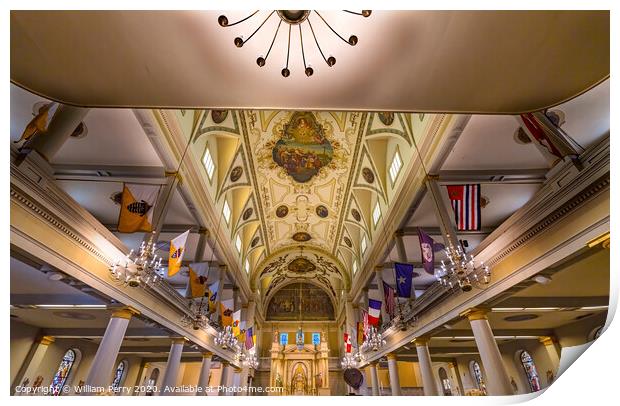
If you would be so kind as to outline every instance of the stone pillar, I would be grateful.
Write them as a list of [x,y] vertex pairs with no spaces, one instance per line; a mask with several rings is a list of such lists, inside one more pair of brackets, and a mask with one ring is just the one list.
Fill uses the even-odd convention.
[[380,396],[379,380],[378,373],[378,361],[374,361],[369,364],[371,378],[372,392],[372,396]]
[[[86,387],[90,386],[95,387],[108,387],[111,383],[114,369],[116,366],[116,361],[127,327],[132,316],[140,313],[131,307],[124,307],[113,311],[113,312],[103,337],[100,343],[85,381]],[[83,394],[88,395],[93,393],[83,392]]]
[[89,109],[76,107],[60,104],[50,123],[48,128],[45,134],[41,134],[34,137],[24,145],[24,149],[35,150],[49,162],[51,161],[88,113]]
[[11,395],[15,395],[16,391],[16,386],[21,386],[28,379],[28,384],[24,386],[32,386],[41,362],[45,355],[49,347],[55,340],[55,338],[51,336],[42,336],[36,340],[25,361],[21,369],[24,372],[18,373],[10,391]]
[[207,396],[207,389],[206,389],[209,385],[209,377],[210,373],[213,354],[210,352],[205,352],[201,355],[203,356],[201,369],[199,377],[197,386],[203,390],[195,393],[200,396]]
[[416,348],[420,370],[422,377],[424,396],[437,396],[438,394],[437,384],[432,369],[432,363],[428,346],[429,339],[426,337],[417,337],[414,341]]
[[373,269],[375,269],[376,279],[380,296],[379,300],[382,302],[381,309],[381,314],[382,320],[381,324],[384,324],[390,320],[389,316],[386,311],[385,294],[383,286],[383,265],[378,265]]
[[559,368],[560,362],[560,352],[558,351],[557,344],[555,337],[544,336],[546,337],[540,337],[539,341],[544,345],[548,355],[554,368],[553,370],[554,376],[557,376],[557,372]]
[[397,362],[397,356],[393,353],[389,353],[387,356],[389,377],[392,395],[395,396],[400,396],[401,392],[398,369]]
[[513,391],[508,374],[503,363],[500,352],[487,318],[487,310],[474,308],[463,313],[462,316],[467,316],[469,320],[481,359],[486,372],[488,395],[512,395]]
[[[223,360],[221,363],[222,367],[221,382],[220,384],[223,388],[227,388],[231,386],[230,384],[232,379],[232,367],[228,362]],[[228,396],[233,394],[226,391],[227,390],[221,389],[218,395],[221,396]]]
[[[177,338],[173,338],[172,341],[165,371],[162,381],[160,392],[160,396],[173,395],[173,394],[170,390],[177,385],[178,374],[180,366],[183,349],[186,339],[182,336]],[[168,391],[165,391],[167,387]]]
[[[233,371],[233,374],[232,385],[235,389],[235,392],[231,393],[232,396],[240,396],[245,395],[242,393],[237,391],[239,387],[243,386],[242,385],[241,380],[243,373],[243,368],[235,367]],[[247,379],[247,374],[246,377]]]
[[245,366],[241,368],[241,369],[239,381],[239,386],[242,390],[243,391],[237,393],[237,395],[242,396],[247,396],[250,394],[249,393],[247,389],[249,385],[248,384],[248,378],[250,374],[249,367]]

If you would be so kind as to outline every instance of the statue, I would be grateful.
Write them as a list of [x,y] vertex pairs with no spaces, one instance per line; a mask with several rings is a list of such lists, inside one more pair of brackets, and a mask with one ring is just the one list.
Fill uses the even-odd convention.
[[279,335],[280,335],[278,330],[276,328],[275,332],[274,330],[273,343],[278,343],[279,341]]
[[282,379],[280,374],[278,372],[276,375],[275,382],[275,386],[278,387],[282,387]]

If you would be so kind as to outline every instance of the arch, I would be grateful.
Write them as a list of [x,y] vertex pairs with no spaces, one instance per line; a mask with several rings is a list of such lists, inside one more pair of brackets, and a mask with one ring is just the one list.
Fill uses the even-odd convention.
[[63,388],[70,383],[76,369],[81,359],[81,352],[76,348],[69,348],[64,354],[60,362],[57,370],[52,379],[52,383],[50,384],[51,396],[60,396],[63,392]]
[[438,371],[438,374],[444,396],[452,396],[452,393],[451,382],[449,378],[446,370],[442,367],[440,367]]
[[523,349],[518,352],[519,359],[523,372],[524,370],[525,377],[531,392],[535,392],[541,390],[541,384],[539,376],[533,359],[529,353]]
[[159,368],[154,368],[151,372],[150,376],[146,379],[146,382],[144,386],[147,388],[146,394],[144,395],[149,396],[153,396],[154,390],[155,387],[159,378],[160,372]]
[[111,386],[113,392],[118,393],[119,389],[125,380],[128,370],[128,362],[125,358],[118,363],[118,364],[115,370],[114,377]]
[[469,365],[470,373],[472,381],[476,384],[477,388],[483,393],[486,394],[486,387],[484,381],[484,379],[482,374],[482,370],[478,362],[474,360],[472,360]]

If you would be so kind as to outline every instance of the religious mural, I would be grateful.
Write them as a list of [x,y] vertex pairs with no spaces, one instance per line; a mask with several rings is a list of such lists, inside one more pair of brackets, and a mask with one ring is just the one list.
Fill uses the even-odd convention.
[[288,123],[284,125],[281,138],[276,143],[272,151],[274,161],[280,166],[296,181],[302,183],[307,182],[318,173],[320,169],[329,164],[332,159],[334,150],[331,143],[325,136],[322,127],[311,112],[295,112]]
[[283,321],[302,320],[321,320],[334,320],[334,311],[332,303],[326,292],[319,288],[311,284],[305,283],[296,283],[287,286],[276,292],[270,301],[267,310],[267,320]]

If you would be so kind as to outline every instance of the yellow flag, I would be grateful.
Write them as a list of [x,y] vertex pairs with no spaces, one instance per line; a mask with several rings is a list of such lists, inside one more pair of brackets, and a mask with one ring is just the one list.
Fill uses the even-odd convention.
[[209,284],[207,295],[208,293],[208,297],[209,313],[211,314],[216,312],[216,306],[219,287],[219,281],[217,281],[210,285]]
[[123,233],[144,232],[152,232],[152,224],[153,208],[159,192],[159,185],[125,184],[123,188],[119,218],[118,231]]
[[233,336],[237,338],[240,334],[241,328],[240,324],[242,322],[240,321],[241,315],[241,311],[240,309],[235,312],[234,312],[232,316],[233,320],[232,328]]
[[207,274],[205,270],[208,268],[207,263],[200,263],[196,264],[191,264],[188,266],[189,272],[189,285],[188,296],[192,298],[196,298],[203,297],[207,296]]
[[232,308],[233,306],[233,302],[232,300],[228,300],[226,301],[221,301],[220,304],[222,321],[222,325],[225,326],[232,326],[233,324],[233,318],[232,316],[233,312]]
[[54,102],[52,102],[45,105],[40,108],[38,113],[27,125],[22,134],[20,139],[17,142],[24,140],[28,140],[38,133],[43,133],[47,131],[48,127],[56,112],[59,105]]
[[174,276],[180,270],[182,263],[182,259],[184,255],[185,251],[185,246],[190,229],[182,234],[171,240],[168,264],[168,277]]

